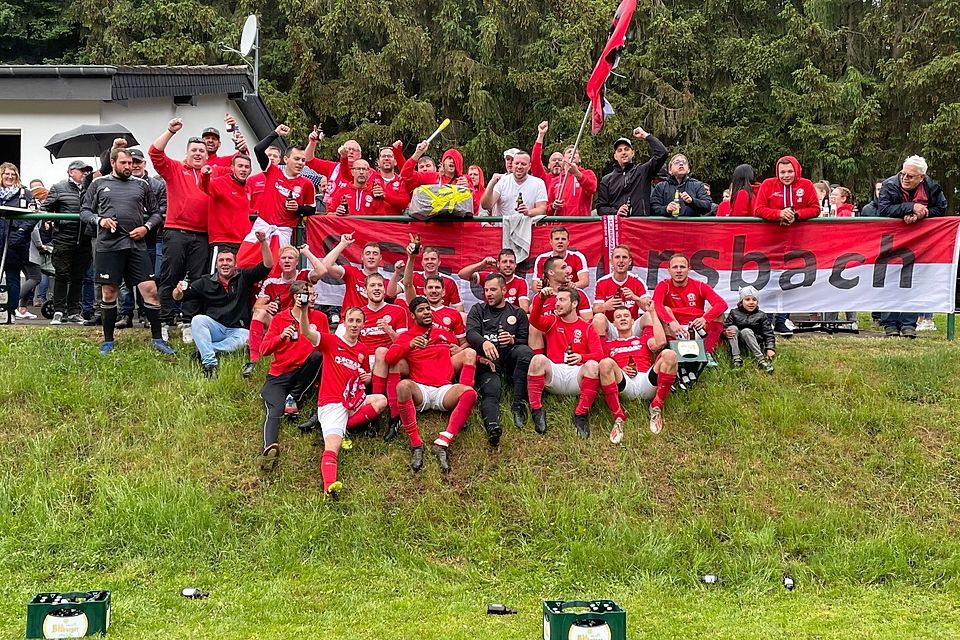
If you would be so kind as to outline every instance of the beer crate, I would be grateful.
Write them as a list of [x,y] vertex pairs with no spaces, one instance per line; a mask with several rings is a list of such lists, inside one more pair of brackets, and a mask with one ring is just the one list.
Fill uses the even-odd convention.
[[110,623],[111,593],[107,591],[91,591],[86,592],[52,593],[38,593],[28,604],[26,638],[31,639],[76,638],[106,634]]
[[543,601],[543,640],[626,640],[626,612],[613,600],[593,600],[591,601]]

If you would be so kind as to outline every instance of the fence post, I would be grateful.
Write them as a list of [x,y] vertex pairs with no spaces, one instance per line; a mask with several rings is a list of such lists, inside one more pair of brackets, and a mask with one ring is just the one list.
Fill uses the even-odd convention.
[[955,313],[948,313],[947,316],[947,326],[946,333],[948,341],[953,341],[955,338]]

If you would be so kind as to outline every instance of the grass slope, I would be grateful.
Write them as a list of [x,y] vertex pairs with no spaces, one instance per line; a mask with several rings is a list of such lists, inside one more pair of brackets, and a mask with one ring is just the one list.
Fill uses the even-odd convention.
[[[578,442],[569,424],[571,402],[551,400],[548,437],[508,429],[499,452],[488,450],[476,415],[454,446],[454,474],[443,481],[431,456],[421,476],[411,477],[405,445],[358,439],[339,464],[346,491],[341,503],[323,503],[315,442],[287,424],[281,434],[285,457],[271,476],[256,468],[262,410],[256,381],[239,378],[240,358],[226,358],[217,381],[203,380],[184,349],[174,362],[148,352],[144,332],[124,333],[109,360],[96,356],[93,333],[31,328],[0,330],[0,637],[23,637],[26,601],[37,591],[104,588],[114,590],[113,638],[536,638],[541,634],[540,599],[614,597],[628,610],[629,637],[794,638],[948,638],[958,633],[959,543],[960,347],[933,336],[910,342],[857,338],[797,338],[783,346],[775,376],[723,367],[687,397],[668,400],[666,431],[655,439],[645,432],[640,404],[627,407],[632,419],[624,446],[614,447],[605,439],[610,418],[606,408],[592,412],[593,438]],[[485,617],[487,601],[518,607],[521,616]],[[210,589],[210,599],[192,602],[178,596],[183,585]],[[721,575],[722,586],[706,589],[696,578],[705,571]],[[799,589],[789,594],[779,585],[784,572],[796,576]],[[442,422],[432,416],[420,425],[426,439]]]

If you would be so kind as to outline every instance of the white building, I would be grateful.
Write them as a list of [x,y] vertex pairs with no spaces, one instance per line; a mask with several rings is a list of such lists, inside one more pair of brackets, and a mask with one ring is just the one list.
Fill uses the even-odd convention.
[[[204,128],[212,126],[220,130],[223,143],[220,154],[234,153],[230,137],[224,132],[223,117],[228,113],[235,116],[252,152],[255,142],[275,129],[276,123],[260,97],[251,95],[252,82],[245,66],[178,66],[0,65],[0,162],[12,161],[19,167],[24,183],[39,177],[47,186],[65,178],[70,159],[52,159],[44,145],[54,134],[85,124],[122,124],[135,136],[144,152],[164,129],[170,119],[177,117],[184,119],[184,128],[168,146],[167,153],[173,158],[183,157],[188,137],[199,136]],[[99,158],[85,158],[95,168],[99,168]]]

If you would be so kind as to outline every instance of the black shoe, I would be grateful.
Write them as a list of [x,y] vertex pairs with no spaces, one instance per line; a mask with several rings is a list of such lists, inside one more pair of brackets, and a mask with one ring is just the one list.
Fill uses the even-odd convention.
[[256,367],[256,363],[251,361],[247,361],[244,365],[241,370],[241,375],[245,378],[250,377],[253,373]]
[[488,436],[488,442],[491,447],[496,447],[499,445],[502,434],[502,428],[498,425],[494,425],[487,430]]
[[532,409],[531,411],[535,432],[541,435],[545,434],[547,429],[546,422],[546,416],[545,409],[541,408],[537,409]]
[[133,327],[133,320],[131,316],[125,315],[115,324],[115,329],[127,329]]
[[736,355],[732,357],[732,364],[734,368],[742,368],[744,363],[741,355]]
[[907,326],[903,326],[900,331],[900,335],[907,338],[912,339],[916,339],[917,335],[915,327]]
[[423,467],[424,462],[423,457],[423,446],[419,446],[411,449],[411,460],[410,464],[411,468],[414,472],[419,472]]
[[102,324],[102,317],[100,313],[95,313],[91,318],[83,322],[83,326],[97,326]]
[[215,364],[210,365],[203,365],[203,371],[204,377],[209,378],[215,378],[217,375],[218,366]]
[[774,329],[775,334],[785,337],[790,337],[794,335],[794,332],[787,320],[779,320],[775,322]]
[[303,433],[307,433],[312,431],[319,427],[319,421],[318,414],[315,410],[306,421],[298,425],[298,429]]
[[587,419],[587,415],[573,414],[573,424],[578,436],[585,439],[589,437],[590,431]]
[[527,416],[525,404],[516,404],[511,407],[512,418],[517,429],[521,429],[526,424]]
[[436,456],[441,469],[444,474],[448,474],[451,470],[450,461],[450,456],[448,447],[444,447],[439,445],[434,444],[432,447],[432,453]]
[[363,427],[362,433],[367,437],[374,438],[378,437],[379,433],[380,423],[380,416],[377,416],[374,418]]
[[399,416],[395,417],[391,417],[386,431],[383,438],[384,442],[389,442],[396,438],[399,433],[401,426],[401,422]]

